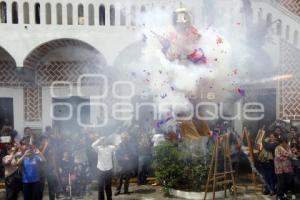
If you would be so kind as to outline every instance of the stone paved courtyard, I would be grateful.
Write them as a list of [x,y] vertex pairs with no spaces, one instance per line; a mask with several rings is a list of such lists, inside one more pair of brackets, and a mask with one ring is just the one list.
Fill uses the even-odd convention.
[[[160,200],[175,199],[173,200],[179,199],[183,199],[181,198],[171,197],[165,196],[161,187],[148,185],[138,186],[135,185],[130,187],[132,192],[130,195],[126,195],[122,194],[118,196],[113,196],[113,199],[120,200]],[[245,200],[243,199],[255,200],[253,199],[262,200],[274,200],[277,198],[268,196],[262,195],[261,196],[261,192],[257,192],[257,194],[256,194],[252,191],[245,189],[247,188],[242,188],[240,189],[239,190],[238,199]],[[84,198],[72,198],[72,199],[93,200],[97,200],[97,191],[93,191],[91,195],[89,195]],[[0,200],[5,199],[4,196],[4,190],[1,190],[0,195]],[[44,200],[48,200],[48,197],[46,193],[43,199]],[[229,197],[230,198],[226,198],[226,199],[233,199]],[[225,198],[219,198],[220,199],[225,199]],[[23,198],[19,198],[20,200]]]
[[[176,200],[177,199],[181,199],[183,200],[183,198],[170,197],[165,195],[162,188],[157,186],[143,185],[145,186],[131,186],[131,192],[133,192],[129,195],[125,195],[123,194],[116,196],[114,196],[113,199],[124,200],[163,200],[172,199]],[[238,197],[238,199],[245,200],[243,199],[255,200],[253,199],[264,200],[274,200],[277,198],[273,197],[273,198],[269,196],[261,195],[261,192],[257,192],[256,196],[255,193],[250,191],[247,192],[247,191],[243,189],[245,191],[240,191]],[[91,196],[88,196],[83,199],[85,200],[97,200],[97,193],[95,190]],[[48,200],[48,197],[43,199]],[[202,200],[202,197],[198,199]],[[218,198],[221,199],[226,199],[224,198]],[[233,199],[231,198],[225,198],[228,199]]]

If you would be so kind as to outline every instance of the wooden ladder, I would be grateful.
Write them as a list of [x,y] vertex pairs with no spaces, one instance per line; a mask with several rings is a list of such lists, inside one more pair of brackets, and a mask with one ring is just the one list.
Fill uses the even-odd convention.
[[244,153],[246,153],[247,156],[251,166],[251,172],[252,170],[251,177],[253,186],[255,193],[256,191],[256,189],[255,189],[257,185],[256,184],[256,173],[253,168],[255,168],[255,163],[254,152],[252,142],[249,133],[248,129],[245,126],[243,130],[242,142],[242,144],[245,138],[246,140],[247,145],[245,150]]
[[[215,198],[216,186],[221,185],[223,185],[225,198],[227,197],[227,185],[232,184],[234,196],[234,199],[238,198],[237,197],[236,184],[234,174],[232,167],[230,148],[229,141],[229,134],[224,134],[224,135],[216,137],[215,140],[215,145],[214,145],[212,157],[209,169],[209,172],[206,185],[204,199],[205,200],[206,200],[207,195],[209,186],[211,183],[213,187],[213,200],[215,200]],[[218,172],[219,158],[219,152],[223,147],[224,155],[224,171],[222,172]]]

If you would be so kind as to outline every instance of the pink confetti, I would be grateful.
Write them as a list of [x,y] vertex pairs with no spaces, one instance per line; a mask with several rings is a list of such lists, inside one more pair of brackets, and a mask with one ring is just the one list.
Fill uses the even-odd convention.
[[223,43],[223,40],[219,35],[216,40],[217,45],[218,45]]

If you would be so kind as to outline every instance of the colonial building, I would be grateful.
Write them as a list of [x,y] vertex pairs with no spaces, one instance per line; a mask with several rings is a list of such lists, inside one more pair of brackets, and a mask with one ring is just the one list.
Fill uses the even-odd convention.
[[[91,83],[91,80],[80,82],[81,74],[99,74],[105,68],[112,68],[118,66],[124,59],[133,60],[137,58],[132,52],[139,48],[142,37],[137,41],[136,33],[145,25],[140,19],[143,14],[148,13],[155,7],[176,9],[182,4],[191,11],[193,18],[193,23],[198,27],[214,22],[231,14],[232,10],[239,9],[239,16],[231,16],[245,28],[245,35],[252,24],[266,23],[271,27],[266,36],[273,38],[264,44],[263,48],[268,55],[279,74],[293,74],[294,78],[290,80],[284,80],[266,86],[261,93],[266,95],[266,91],[273,91],[275,101],[271,107],[278,118],[288,120],[300,120],[300,45],[299,41],[300,21],[300,5],[298,0],[243,0],[239,1],[227,0],[218,1],[214,5],[212,0],[160,0],[119,1],[115,0],[88,0],[82,1],[76,0],[68,1],[64,0],[48,1],[18,0],[0,0],[0,127],[6,119],[21,133],[26,125],[38,130],[54,123],[51,116],[53,105],[60,100],[52,96],[50,86],[55,82],[60,81],[65,86],[54,92],[70,97],[69,101],[76,107],[76,102],[90,102],[90,94],[78,95],[78,85],[82,83],[84,87],[97,87],[99,83]],[[86,108],[87,118],[96,121],[100,114],[93,109]],[[247,100],[259,98],[258,92],[254,90],[253,95]],[[218,16],[211,16],[210,8],[217,12]]]

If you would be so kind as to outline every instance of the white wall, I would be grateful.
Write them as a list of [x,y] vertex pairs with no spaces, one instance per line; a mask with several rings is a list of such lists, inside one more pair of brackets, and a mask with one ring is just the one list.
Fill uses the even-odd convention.
[[[258,13],[261,12],[263,21],[267,19],[268,14],[271,14],[273,23],[272,26],[272,31],[273,35],[276,35],[277,29],[277,25],[279,22],[278,20],[282,21],[281,22],[281,35],[277,36],[281,39],[285,40],[290,43],[293,44],[294,40],[294,32],[298,30],[298,44],[294,46],[299,49],[300,47],[300,17],[292,13],[281,5],[276,4],[272,4],[269,0],[262,1],[258,0],[253,0],[252,5],[253,11],[253,15],[256,23],[260,22],[259,21],[258,17]],[[286,31],[288,25],[289,27],[289,39],[286,38]]]
[[[136,18],[140,17],[141,9],[143,5],[146,7],[146,12],[151,12],[152,6],[156,6],[160,7],[164,6],[169,8],[171,7],[179,7],[179,0],[173,0],[172,2],[164,3],[154,0],[152,3],[147,0],[133,1],[116,1],[106,0],[102,1],[92,0],[88,0],[84,1],[80,0],[67,1],[63,0],[46,1],[24,0],[17,1],[19,13],[19,19],[18,24],[12,24],[11,17],[12,19],[11,5],[14,0],[2,0],[8,4],[8,23],[4,24],[0,24],[0,46],[7,50],[15,60],[19,67],[23,67],[23,61],[30,52],[40,45],[52,40],[65,38],[76,39],[87,43],[96,48],[106,58],[108,65],[112,65],[119,52],[134,42],[142,39],[142,34],[136,31],[141,29],[143,25],[139,24],[135,26],[130,26],[131,18],[130,10],[132,5],[136,7]],[[23,2],[28,2],[30,11],[30,24],[24,24],[23,15],[24,12],[23,7]],[[83,3],[84,9],[85,25],[78,25],[78,5]],[[67,4],[71,2],[73,9],[73,25],[67,25]],[[105,7],[105,26],[99,26],[99,7],[102,3]],[[41,20],[41,24],[35,24],[35,18],[34,7],[35,3],[40,3],[41,13],[40,11]],[[56,21],[56,4],[58,3],[62,4],[62,25],[58,25]],[[91,3],[94,7],[94,25],[88,25],[88,7]],[[126,6],[126,26],[120,26],[120,11],[122,6]],[[110,5],[115,5],[115,14],[116,25],[112,26],[110,24],[110,15],[109,11]],[[46,24],[46,14],[45,9],[46,3],[51,3],[51,24]],[[199,21],[197,17],[195,21]],[[110,41],[118,41],[113,43]]]

